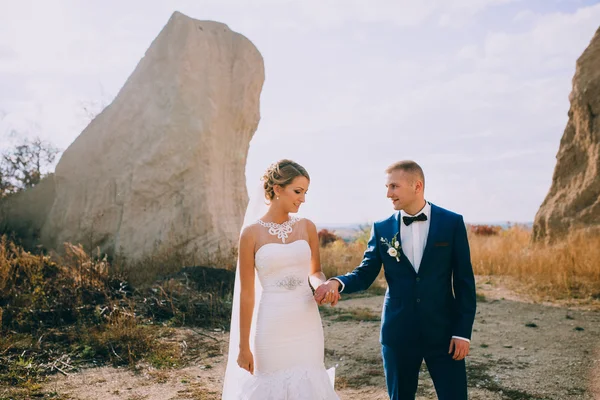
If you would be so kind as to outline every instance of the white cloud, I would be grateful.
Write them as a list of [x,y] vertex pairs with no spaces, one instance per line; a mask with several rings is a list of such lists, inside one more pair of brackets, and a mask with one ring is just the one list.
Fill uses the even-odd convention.
[[532,17],[533,27],[526,32],[515,34],[500,32],[488,33],[483,48],[484,55],[480,62],[482,67],[487,69],[509,71],[515,74],[523,74],[541,70],[552,71],[567,68],[574,69],[576,59],[587,46],[598,26],[600,19],[600,4],[579,9],[574,14],[556,13],[545,15],[536,15]]

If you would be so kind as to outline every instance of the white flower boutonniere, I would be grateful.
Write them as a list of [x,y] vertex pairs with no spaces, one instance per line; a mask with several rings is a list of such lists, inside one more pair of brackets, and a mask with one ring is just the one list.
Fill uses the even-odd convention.
[[395,258],[398,262],[400,261],[399,256],[399,252],[401,247],[399,242],[397,238],[397,234],[395,234],[389,242],[386,238],[381,238],[381,242],[387,246],[388,246],[388,248],[387,252],[390,256]]

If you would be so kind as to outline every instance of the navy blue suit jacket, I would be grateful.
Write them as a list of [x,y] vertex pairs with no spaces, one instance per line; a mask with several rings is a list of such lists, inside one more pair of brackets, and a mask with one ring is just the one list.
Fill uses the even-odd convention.
[[430,228],[418,274],[403,252],[399,252],[399,261],[387,254],[388,246],[380,241],[382,237],[390,241],[395,234],[400,242],[399,212],[384,220],[374,223],[370,239],[361,264],[352,272],[336,278],[345,284],[343,293],[351,293],[367,289],[375,280],[383,265],[388,287],[384,299],[380,340],[382,344],[393,347],[413,343],[421,343],[427,346],[448,346],[452,335],[470,339],[476,310],[475,282],[470,257],[470,253],[465,223],[462,216],[431,204]]

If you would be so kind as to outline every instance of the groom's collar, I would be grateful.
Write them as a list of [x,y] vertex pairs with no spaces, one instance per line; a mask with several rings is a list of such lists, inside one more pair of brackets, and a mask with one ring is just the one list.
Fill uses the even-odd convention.
[[[422,208],[417,214],[418,216],[421,212],[425,212],[425,209],[427,209],[427,218],[431,218],[431,214],[433,213],[438,214],[440,208],[434,204],[428,201],[426,201],[425,207]],[[390,218],[392,218],[396,220],[396,222],[400,221],[400,217],[403,212],[402,210],[399,210],[394,212]],[[404,213],[403,215],[409,215],[405,213]]]
[[406,216],[413,217],[418,215],[422,213],[426,215],[429,220],[431,216],[431,203],[427,201],[426,200],[425,206],[419,211],[416,214],[412,215],[405,212],[404,210],[400,210],[398,218],[401,217]]

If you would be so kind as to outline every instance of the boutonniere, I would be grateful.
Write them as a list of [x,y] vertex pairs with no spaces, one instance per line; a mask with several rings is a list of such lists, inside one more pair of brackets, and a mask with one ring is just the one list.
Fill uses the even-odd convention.
[[395,258],[398,262],[400,261],[399,256],[399,252],[401,248],[400,244],[397,238],[397,233],[392,237],[391,242],[384,238],[381,238],[381,242],[387,246],[388,246],[388,248],[387,252],[390,256]]

